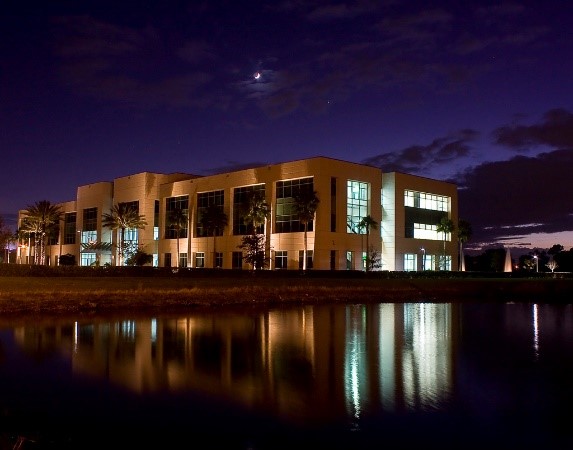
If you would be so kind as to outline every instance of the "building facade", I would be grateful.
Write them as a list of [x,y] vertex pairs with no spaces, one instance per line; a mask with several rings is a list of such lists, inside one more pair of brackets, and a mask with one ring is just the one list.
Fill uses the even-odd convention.
[[[318,270],[365,270],[367,260],[376,262],[369,269],[394,271],[449,270],[457,268],[458,257],[455,233],[439,233],[436,228],[444,217],[458,224],[457,187],[450,183],[395,172],[383,173],[379,168],[323,157],[306,159],[206,176],[196,176],[182,173],[164,174],[146,172],[79,187],[76,200],[58,204],[63,214],[58,233],[50,241],[45,252],[50,265],[57,265],[61,255],[73,255],[79,266],[125,264],[118,255],[119,243],[124,241],[124,248],[138,249],[153,256],[152,266],[163,267],[249,269],[242,244],[243,238],[253,232],[253,224],[244,210],[249,198],[255,194],[265,199],[270,213],[266,221],[257,226],[256,233],[263,236],[267,268],[274,270],[294,270],[303,268],[306,233],[307,267]],[[116,205],[124,205],[136,211],[147,222],[144,228],[124,230],[122,239],[121,230],[104,227],[101,219]],[[308,223],[306,232],[295,207],[295,194],[302,190],[314,191],[319,201],[313,221]],[[208,230],[202,217],[214,208],[225,215],[227,224]],[[19,247],[18,263],[29,263],[33,257],[33,244]],[[182,211],[186,221],[174,226],[173,211]],[[369,216],[375,222],[369,227],[359,226],[362,219]],[[20,211],[20,222],[26,212]]]

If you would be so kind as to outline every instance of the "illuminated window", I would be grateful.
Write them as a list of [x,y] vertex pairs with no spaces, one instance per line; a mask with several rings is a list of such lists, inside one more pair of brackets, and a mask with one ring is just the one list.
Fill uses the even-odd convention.
[[450,197],[433,194],[414,191],[408,190],[404,190],[404,205],[406,206],[424,209],[447,212]]
[[370,188],[369,183],[357,181],[347,180],[347,233],[366,234],[366,228],[358,228],[358,225],[361,220],[368,215],[369,208]]
[[195,263],[195,267],[198,268],[204,268],[205,266],[205,254],[202,252],[198,252],[197,254],[196,252]]
[[351,251],[347,251],[346,254],[346,270],[352,270],[354,269],[353,264],[353,252]]
[[81,253],[81,260],[80,265],[83,266],[87,266],[94,265],[96,262],[96,254],[94,253]]
[[416,266],[417,259],[417,255],[416,254],[406,253],[408,254],[404,254],[404,271],[416,271],[417,264]]

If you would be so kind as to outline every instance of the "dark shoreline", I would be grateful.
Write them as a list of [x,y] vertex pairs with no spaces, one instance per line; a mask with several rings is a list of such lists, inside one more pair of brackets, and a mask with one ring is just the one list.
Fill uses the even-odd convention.
[[227,308],[280,307],[291,305],[340,303],[439,302],[517,302],[567,304],[573,303],[573,277],[540,276],[523,278],[503,276],[477,277],[457,276],[453,273],[425,276],[403,274],[383,277],[373,274],[349,276],[345,273],[322,276],[318,274],[286,274],[261,273],[223,274],[220,270],[217,274],[209,273],[191,276],[149,277],[127,276],[31,276],[0,276],[0,324],[16,320],[45,320],[52,317],[84,317],[114,315],[126,316],[180,314],[206,308]]

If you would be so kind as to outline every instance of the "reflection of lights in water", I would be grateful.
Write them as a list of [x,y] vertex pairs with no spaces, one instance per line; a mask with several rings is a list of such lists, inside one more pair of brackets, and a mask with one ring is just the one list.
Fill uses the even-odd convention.
[[351,365],[351,383],[352,401],[354,408],[354,417],[359,420],[361,411],[360,400],[360,396],[358,387],[359,383],[358,374],[358,369],[359,361],[358,363],[359,356],[357,353],[356,349],[353,349],[351,356],[350,367]]
[[353,419],[352,430],[358,430],[360,426],[358,422],[362,414],[362,397],[361,392],[368,384],[367,379],[367,370],[364,366],[365,362],[364,357],[366,353],[365,348],[365,332],[366,328],[365,319],[365,312],[362,307],[348,309],[347,326],[347,340],[345,356],[345,394],[348,411]]
[[534,355],[535,359],[539,359],[539,336],[538,313],[538,306],[537,304],[533,304],[533,318],[532,322],[533,328],[533,341]]
[[78,322],[74,322],[73,342],[73,352],[77,354],[78,348],[79,330],[79,326]]
[[157,340],[157,322],[155,318],[153,320],[152,318],[151,329],[151,336],[152,342],[156,342]]
[[404,310],[404,344],[402,352],[402,385],[404,401],[409,409],[419,410],[439,408],[440,404],[448,398],[451,381],[451,360],[450,319],[451,313],[449,304],[406,304]]

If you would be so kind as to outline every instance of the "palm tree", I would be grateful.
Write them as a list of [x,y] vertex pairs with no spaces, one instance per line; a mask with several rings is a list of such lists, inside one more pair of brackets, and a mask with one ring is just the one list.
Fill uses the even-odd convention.
[[270,214],[270,208],[262,192],[258,191],[254,191],[249,197],[245,209],[244,215],[248,220],[252,222],[252,234],[260,234],[256,231],[262,226],[264,226],[263,231],[266,236],[266,226],[265,226],[267,219]]
[[176,265],[177,269],[179,267],[180,259],[180,239],[182,231],[187,228],[188,220],[188,212],[186,209],[178,208],[174,208],[169,212],[167,220],[168,226],[175,231],[176,235],[176,246],[177,250]]
[[446,244],[447,236],[455,230],[455,226],[453,221],[446,216],[444,216],[437,225],[436,230],[439,233],[443,233],[443,256],[442,261],[440,269],[445,271],[446,267]]
[[[262,191],[253,191],[249,197],[245,207],[244,215],[247,220],[251,222],[251,227],[253,237],[260,233],[257,233],[261,226],[263,227],[263,241],[265,245],[265,253],[262,258],[258,256],[258,260],[266,261],[267,245],[267,228],[266,226],[267,220],[270,214],[270,208]],[[257,264],[254,268],[264,268],[264,264]],[[251,242],[255,242],[252,239]]]
[[307,189],[299,189],[294,196],[294,210],[300,222],[304,227],[304,242],[303,265],[303,271],[306,271],[307,267],[307,238],[308,224],[313,221],[320,201],[316,191]]
[[62,214],[60,206],[54,205],[47,200],[37,201],[34,205],[28,206],[27,210],[24,211],[23,215],[22,230],[30,235],[33,233],[35,237],[35,247],[39,250],[35,254],[35,264],[45,264],[45,249],[47,236],[55,230],[61,220]]
[[207,234],[213,236],[213,268],[216,268],[216,236],[228,225],[228,218],[221,206],[211,204],[203,212],[200,219],[201,226],[207,231]]
[[143,215],[140,215],[136,209],[125,203],[119,203],[110,208],[110,212],[102,214],[102,226],[114,230],[120,230],[119,239],[118,266],[122,266],[122,257],[125,256],[126,251],[125,244],[125,233],[126,229],[144,229],[147,224]]
[[370,258],[369,237],[369,233],[371,229],[376,230],[379,223],[373,219],[369,214],[361,219],[357,226],[359,230],[365,229],[366,239],[367,254],[366,259],[366,271],[368,272],[370,268],[371,264]]
[[469,240],[472,236],[473,232],[471,225],[467,220],[460,219],[458,222],[458,228],[457,233],[459,245],[459,256],[458,269],[461,270],[462,268],[462,264],[464,256],[463,253],[463,244]]

